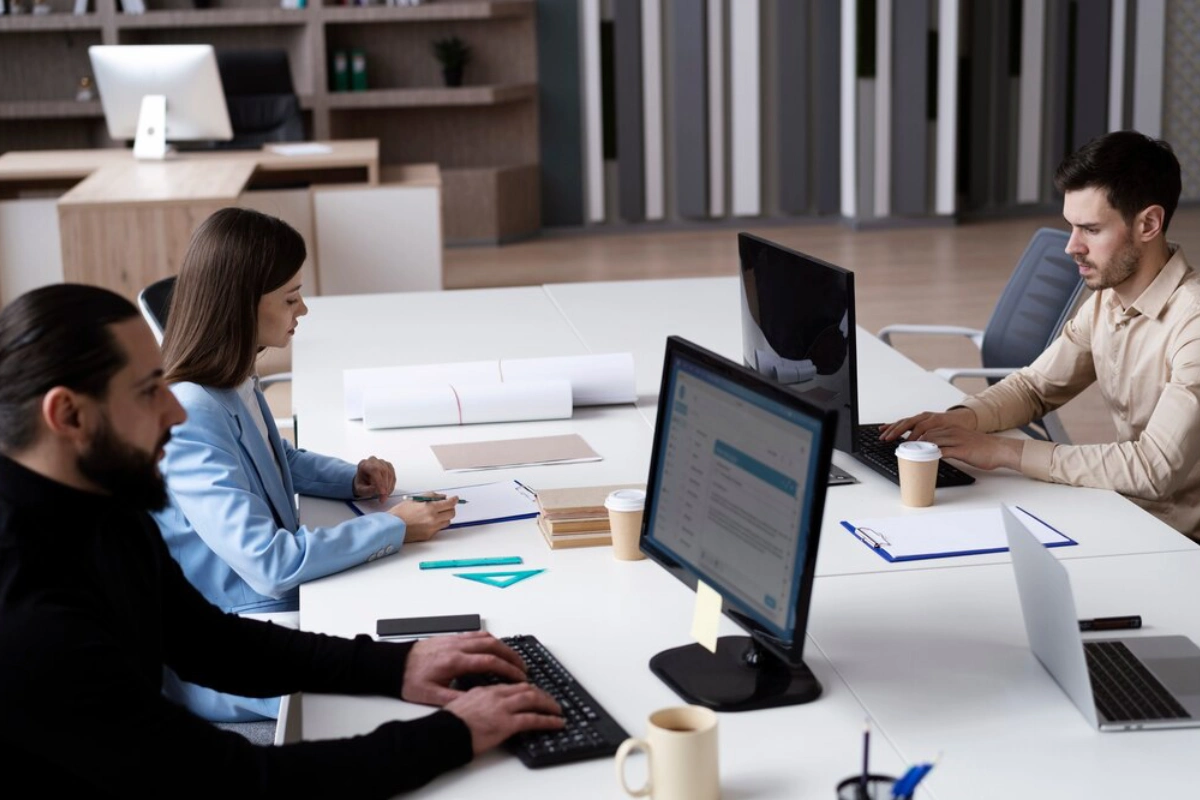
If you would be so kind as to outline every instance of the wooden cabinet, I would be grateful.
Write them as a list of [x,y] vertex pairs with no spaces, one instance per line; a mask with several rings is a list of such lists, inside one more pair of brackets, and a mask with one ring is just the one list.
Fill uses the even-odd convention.
[[[283,9],[276,0],[207,0],[209,8],[195,8],[191,0],[145,0],[146,13],[123,14],[117,0],[89,0],[89,14],[72,15],[73,0],[47,0],[54,13],[0,17],[0,151],[110,147],[99,101],[76,101],[80,78],[92,75],[86,49],[91,44],[211,43],[218,48],[281,48],[287,51],[310,139],[378,139],[382,166],[437,162],[442,172],[445,233],[447,243],[498,243],[533,234],[540,228],[538,110],[535,0],[430,0],[415,6],[323,4],[299,9]],[[446,87],[431,46],[434,40],[453,35],[462,38],[473,50],[462,87]],[[331,60],[338,51],[365,55],[367,90],[334,91]]]

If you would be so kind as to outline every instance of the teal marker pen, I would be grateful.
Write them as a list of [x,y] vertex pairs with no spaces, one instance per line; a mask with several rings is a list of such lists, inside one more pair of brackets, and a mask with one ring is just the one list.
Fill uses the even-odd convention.
[[424,561],[418,563],[421,570],[432,569],[509,565],[519,564],[523,563],[523,559],[517,555],[509,557],[493,557],[470,559],[460,559],[433,561]]

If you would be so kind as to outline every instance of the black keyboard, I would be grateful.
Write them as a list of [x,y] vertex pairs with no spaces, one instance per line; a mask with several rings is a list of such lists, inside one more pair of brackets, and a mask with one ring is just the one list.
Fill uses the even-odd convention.
[[[892,441],[882,441],[878,436],[879,425],[860,425],[855,432],[855,449],[852,454],[857,460],[899,485],[899,470],[895,450],[902,440]],[[939,460],[936,485],[938,488],[969,485],[975,483],[975,477],[949,464],[946,459]]]
[[[591,759],[613,756],[620,745],[629,735],[545,647],[537,638],[530,634],[502,638],[503,642],[514,649],[526,663],[528,680],[552,696],[562,708],[566,724],[563,730],[528,732],[516,735],[505,742],[505,747],[519,758],[526,767],[538,768]],[[495,675],[475,675],[459,678],[455,683],[458,688],[464,689],[501,682]]]
[[1088,641],[1084,646],[1096,706],[1107,719],[1114,722],[1174,719],[1186,719],[1192,717],[1124,644],[1118,641]]

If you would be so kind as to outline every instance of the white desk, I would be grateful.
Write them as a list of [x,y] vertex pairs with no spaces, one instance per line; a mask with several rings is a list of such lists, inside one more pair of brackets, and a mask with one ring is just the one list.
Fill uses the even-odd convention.
[[[402,487],[436,488],[515,476],[536,487],[645,480],[665,334],[677,333],[735,359],[741,354],[736,281],[703,279],[615,284],[313,299],[294,346],[295,404],[301,445],[352,459],[374,452],[395,462]],[[1153,770],[1139,767],[1137,755],[1157,742],[1165,754],[1194,748],[1200,741],[1193,731],[1101,735],[1090,730],[1064,696],[1056,699],[1023,640],[1007,554],[893,565],[879,558],[835,524],[843,517],[902,513],[896,486],[842,455],[837,456],[863,483],[829,490],[806,657],[827,693],[813,705],[721,716],[721,767],[726,798],[832,797],[836,781],[857,770],[863,716],[876,719],[874,762],[884,771],[945,751],[927,797],[1074,796],[1066,779],[1112,761],[1128,771],[1128,782],[1087,780],[1082,797],[1130,797],[1129,786],[1174,786],[1187,773],[1188,761],[1156,760]],[[496,635],[538,634],[632,734],[641,733],[649,710],[680,701],[645,666],[652,653],[687,641],[692,594],[651,562],[619,563],[603,547],[551,552],[530,520],[449,532],[390,558],[302,586],[301,623],[305,629],[348,635],[372,630],[378,616],[479,612]],[[616,351],[634,352],[640,405],[580,410],[568,421],[369,432],[342,418],[341,371],[345,367]],[[1121,594],[1103,574],[1123,573],[1144,552],[1143,564],[1196,562],[1196,545],[1113,493],[1041,484],[1013,475],[982,473],[975,487],[939,492],[938,509],[1016,501],[1040,511],[1082,544],[1056,551],[1078,574],[1081,613],[1142,613],[1150,624],[1184,630],[1183,572],[1167,572],[1165,600],[1182,610],[1162,615],[1136,593]],[[521,797],[618,797],[609,760],[547,770],[529,771],[514,760],[495,753],[431,784],[421,795]],[[593,464],[456,474],[443,473],[426,448],[429,443],[538,435],[579,431],[606,459]],[[880,420],[956,401],[956,391],[859,330],[860,392],[865,415]],[[311,739],[367,731],[385,719],[419,716],[428,710],[393,701],[304,696],[304,736]],[[417,560],[483,555],[519,555],[547,572],[503,590],[416,568]],[[1013,741],[1036,743],[1038,726],[1053,725],[1046,738],[1075,744],[1025,761],[999,748]],[[339,504],[305,501],[305,518],[345,516]],[[1021,692],[996,692],[997,681],[1010,679],[1015,670],[1022,677]],[[989,625],[977,625],[974,608],[987,610]],[[1107,591],[1112,606],[1085,603]],[[1009,656],[992,671],[992,652]],[[738,632],[724,619],[722,634]]]
[[[1010,798],[1155,798],[1195,796],[1200,771],[1194,760],[1200,746],[1200,730],[1101,733],[1094,731],[1029,650],[1011,565],[993,565],[971,568],[820,579],[816,584],[808,633],[880,725],[912,756],[945,753],[929,778],[935,797],[1006,800]],[[1200,552],[1064,560],[1070,574],[1078,613],[1084,617],[1141,614],[1148,628],[1120,635],[1184,634],[1200,642],[1200,582]]]
[[[545,289],[590,353],[626,351],[634,353],[640,409],[653,426],[665,350],[664,338],[676,334],[743,364],[739,280],[731,277],[676,280],[603,282],[547,285]],[[966,468],[979,479],[973,486],[940,490],[932,512],[990,506],[1002,501],[1019,503],[1042,516],[1082,544],[1057,551],[1062,558],[1104,556],[1137,552],[1192,551],[1196,545],[1115,493],[1037,482],[1008,471],[987,472]],[[834,462],[860,479],[861,484],[835,487],[828,492],[817,571],[821,575],[937,568],[1008,562],[1007,552],[966,558],[889,564],[840,527],[838,521],[928,512],[900,507],[898,487],[844,453],[834,452]],[[860,326],[856,336],[861,422],[886,422],[923,410],[946,408],[963,399],[961,391],[916,364]],[[615,308],[621,309],[622,325],[611,324]]]

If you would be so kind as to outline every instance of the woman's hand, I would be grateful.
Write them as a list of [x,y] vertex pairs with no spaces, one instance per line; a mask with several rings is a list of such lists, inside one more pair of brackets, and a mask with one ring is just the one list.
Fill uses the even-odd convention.
[[359,462],[353,482],[353,490],[355,498],[366,499],[378,499],[382,502],[394,491],[396,480],[395,470],[390,462],[372,456]]
[[423,501],[407,500],[392,507],[388,512],[405,521],[406,527],[404,542],[420,542],[429,540],[437,533],[449,526],[455,515],[458,501],[457,495],[442,499]]

